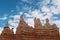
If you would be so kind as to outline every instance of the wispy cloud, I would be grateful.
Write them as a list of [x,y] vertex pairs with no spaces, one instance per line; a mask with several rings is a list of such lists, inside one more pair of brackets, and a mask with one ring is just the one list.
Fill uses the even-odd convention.
[[13,15],[15,16],[11,16],[9,17],[14,19],[12,20],[11,18],[8,22],[9,24],[15,28],[16,28],[20,19],[20,15]]
[[7,18],[8,17],[4,17],[0,18],[0,20],[6,20]]
[[[47,0],[39,1],[35,3],[35,4],[33,3],[35,6],[32,5],[30,7],[26,3],[24,7],[22,7],[23,10],[26,10],[27,9],[28,10],[28,13],[23,13],[23,12],[20,12],[20,14],[24,14],[25,15],[25,17],[32,17],[32,18],[27,18],[27,20],[31,19],[33,21],[32,19],[33,19],[35,16],[36,18],[40,18],[40,20],[45,20],[47,17],[50,21],[53,21],[53,19],[56,19],[59,18],[57,16],[55,18],[53,17],[54,14],[57,14],[58,15],[59,14],[59,11],[60,11],[59,6],[60,6],[59,4],[60,4],[59,2],[59,0],[53,0],[53,1],[49,0],[47,1]],[[33,7],[34,8],[34,7],[37,6],[37,7],[40,6],[39,9],[34,9],[35,10],[31,9]],[[21,0],[25,2],[35,2],[35,1]],[[19,15],[14,16],[14,20],[19,18],[19,17],[15,17]],[[53,4],[53,5],[50,5],[50,4]],[[31,23],[29,22],[30,25]],[[35,5],[36,3],[37,5]],[[17,7],[19,9],[18,7]],[[40,8],[40,7],[42,7]],[[40,10],[42,10],[40,11]],[[42,12],[44,12],[42,13]],[[49,5],[48,4],[49,4]],[[40,5],[41,5],[41,6]],[[32,11],[33,10],[33,11]],[[33,24],[33,23],[32,23]]]
[[[16,7],[19,12],[18,11],[19,15],[10,16],[10,18],[13,18],[13,20],[11,19],[8,21],[10,25],[14,26],[14,28],[16,28],[17,27],[20,19],[20,15],[22,15],[23,13],[24,17],[28,17],[26,19],[24,18],[25,20],[28,23],[28,25],[30,25],[30,26],[34,26],[34,17],[36,17],[36,18],[40,18],[41,22],[43,24],[43,21],[45,23],[45,20],[47,18],[49,19],[51,25],[52,24],[55,23],[57,26],[60,27],[59,23],[60,24],[59,22],[60,22],[60,19],[58,18],[58,16],[54,16],[54,13],[55,15],[59,15],[60,14],[60,0],[53,0],[51,1],[51,0],[42,0],[42,1],[35,2],[34,0],[32,1],[32,0],[30,0],[28,1],[28,0],[22,0],[25,4],[24,4],[24,6],[23,6],[23,2],[21,6],[19,6],[18,5]],[[29,10],[27,12],[23,12],[27,10]],[[19,11],[19,10],[22,10],[22,11]],[[27,3],[25,3],[26,1]],[[16,29],[13,29],[16,30]],[[20,8],[20,7],[22,7]],[[30,18],[30,17],[32,17]],[[57,19],[59,19],[57,20]],[[44,20],[42,21],[42,20]],[[28,3],[28,4],[27,4]],[[32,3],[32,4],[31,3]],[[56,19],[56,20],[55,19]]]

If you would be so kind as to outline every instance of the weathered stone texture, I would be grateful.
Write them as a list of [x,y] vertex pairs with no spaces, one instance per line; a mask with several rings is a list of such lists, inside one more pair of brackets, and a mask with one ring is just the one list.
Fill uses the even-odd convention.
[[42,26],[42,25],[39,18],[35,18],[34,21],[34,28],[30,26],[24,21],[23,16],[20,16],[20,21],[17,28],[16,29],[16,34],[14,34],[13,29],[14,28],[10,29],[8,24],[9,23],[7,23],[2,31],[1,35],[0,36],[0,40],[60,40],[59,30],[56,25],[56,24],[51,25],[50,26],[49,21],[50,20],[46,19],[46,22],[44,26]]

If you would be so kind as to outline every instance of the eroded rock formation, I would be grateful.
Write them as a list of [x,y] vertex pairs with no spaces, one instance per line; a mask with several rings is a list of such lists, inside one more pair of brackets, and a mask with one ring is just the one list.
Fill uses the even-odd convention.
[[39,18],[34,18],[34,28],[28,25],[24,20],[23,16],[20,16],[20,20],[17,28],[16,29],[16,34],[14,34],[13,29],[14,28],[10,29],[8,24],[9,23],[7,23],[2,31],[1,35],[0,36],[0,40],[60,40],[59,34],[59,30],[56,25],[56,24],[51,25],[50,26],[49,21],[50,20],[46,19],[46,22],[44,26],[42,26],[42,25]]

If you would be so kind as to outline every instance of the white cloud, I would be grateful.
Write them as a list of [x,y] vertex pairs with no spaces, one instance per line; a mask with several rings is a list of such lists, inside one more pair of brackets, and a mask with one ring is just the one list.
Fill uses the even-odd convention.
[[13,26],[15,29],[17,27],[20,19],[20,15],[13,15],[15,16],[11,16],[9,17],[14,19],[13,20],[11,19],[8,21],[9,25]]
[[60,0],[52,0],[52,3],[55,5],[60,6]]
[[32,18],[29,19],[29,17],[26,21],[28,24],[29,25],[33,27],[34,27],[34,19]]
[[48,4],[49,4],[50,0],[43,0],[40,5],[44,6]]
[[7,18],[8,17],[4,17],[0,18],[0,20],[6,20]]
[[60,25],[60,20],[56,20],[52,22],[55,23],[58,27],[59,29]]
[[[32,16],[38,18],[42,19],[40,20],[45,20],[46,18],[50,19],[52,16],[53,15],[49,12],[50,13],[42,13],[38,10],[34,10],[33,12],[32,10]],[[45,16],[43,15],[46,14]]]
[[[60,0],[52,0],[52,2],[50,3],[50,0],[43,0],[43,2],[39,5],[42,5],[42,9],[41,10],[45,12],[49,12],[49,11],[55,14],[59,14],[60,12]],[[50,4],[52,3],[54,6],[51,5],[50,9],[49,7],[48,9],[47,4]]]
[[33,17],[40,18],[43,16],[40,12],[40,10],[35,10],[31,12]]
[[12,20],[10,20],[8,21],[9,25],[13,26],[15,29],[17,27],[18,23],[19,22]]
[[51,12],[55,14],[59,14],[60,10],[60,9],[56,8],[54,7],[56,6],[51,6],[50,9]]
[[24,14],[22,13],[24,12],[19,12],[20,15]]
[[32,17],[30,14],[26,13],[23,14],[27,17]]
[[20,15],[15,15],[13,16],[9,16],[11,17],[9,18],[20,19]]
[[55,14],[59,14],[60,12],[60,0],[52,0],[52,4],[56,6],[51,6],[51,11],[55,13]]
[[48,8],[45,6],[43,6],[41,10],[44,12],[48,13],[49,12],[50,12],[49,8]]

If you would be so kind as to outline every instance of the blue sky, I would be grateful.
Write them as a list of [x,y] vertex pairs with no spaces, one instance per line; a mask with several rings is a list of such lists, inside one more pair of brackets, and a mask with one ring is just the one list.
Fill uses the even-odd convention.
[[31,26],[35,25],[34,24],[33,19],[35,18],[33,17],[40,18],[42,24],[46,23],[45,22],[45,19],[48,18],[50,22],[48,23],[53,24],[55,23],[58,27],[60,30],[60,0],[0,0],[0,29],[1,31],[7,22],[9,23],[9,27],[11,28],[14,27],[15,28],[14,31],[15,31],[17,26],[19,22],[20,17],[19,19],[20,15],[23,15],[24,18],[27,23]]

